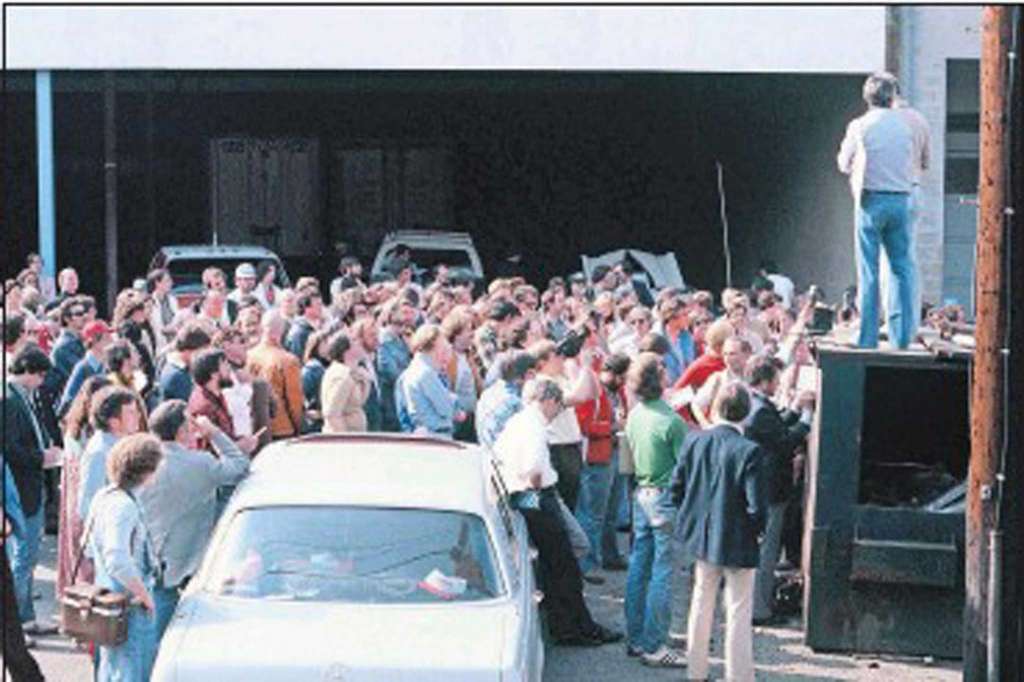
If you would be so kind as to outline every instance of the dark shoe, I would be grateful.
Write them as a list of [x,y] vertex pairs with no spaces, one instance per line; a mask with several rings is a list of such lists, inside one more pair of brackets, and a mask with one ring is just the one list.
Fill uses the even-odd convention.
[[36,621],[30,621],[23,624],[23,632],[28,635],[43,636],[57,634],[59,629],[57,625],[53,623]]
[[603,644],[600,640],[580,634],[553,639],[553,643],[557,646],[578,647],[597,647]]
[[605,627],[600,625],[595,625],[595,628],[591,631],[586,636],[597,640],[603,644],[615,643],[621,641],[624,637],[623,633]]
[[616,530],[620,533],[627,533],[631,532],[632,528],[632,524],[625,524],[617,526]]
[[772,614],[771,616],[760,619],[753,619],[752,622],[753,626],[760,627],[775,627],[787,624],[789,619],[779,614]]
[[602,585],[606,582],[605,578],[593,573],[591,573],[582,575],[582,579],[589,584],[594,585]]
[[627,644],[626,647],[626,653],[627,657],[635,658],[641,656],[645,653],[642,648]]
[[621,558],[616,559],[616,560],[605,562],[602,567],[604,570],[613,571],[627,571],[629,565],[627,561]]

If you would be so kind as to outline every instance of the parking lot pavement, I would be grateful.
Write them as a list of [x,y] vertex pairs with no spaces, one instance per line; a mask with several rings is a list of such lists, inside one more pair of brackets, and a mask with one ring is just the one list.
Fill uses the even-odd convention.
[[[890,657],[831,655],[816,654],[802,644],[802,635],[798,621],[787,627],[756,629],[754,641],[758,681],[805,682],[813,680],[860,680],[876,682],[953,682],[962,679],[960,662],[940,661],[928,665],[920,659],[895,660]],[[681,671],[650,669],[625,655],[624,645],[620,643],[599,648],[548,648],[544,682],[648,682],[682,679]],[[88,682],[91,678],[91,666],[86,654],[77,650],[69,640],[59,636],[39,638],[39,646],[33,650],[48,682]],[[599,587],[587,585],[587,600],[596,621],[622,630],[624,626],[623,616],[624,572],[602,572],[607,582]],[[43,595],[37,603],[38,613],[44,617],[56,618],[53,588],[56,547],[55,537],[46,536],[43,543],[41,563],[36,573],[36,588]],[[713,637],[711,676],[720,679],[725,674],[722,665],[722,631],[719,617]],[[674,600],[673,617],[673,632],[684,632],[687,603],[683,594]],[[676,583],[678,593],[685,593],[685,573]]]
[[[758,681],[787,682],[846,680],[860,680],[876,682],[952,682],[960,680],[962,667],[959,661],[941,661],[926,663],[922,658],[871,656],[827,655],[814,653],[803,644],[803,633],[798,618],[790,626],[754,629],[754,655]],[[623,643],[592,649],[548,648],[544,682],[620,682],[625,679],[635,682],[650,682],[685,679],[685,671],[647,668],[636,659],[626,657]],[[607,582],[600,586],[586,585],[587,602],[596,621],[624,631],[623,611],[625,572],[600,572]],[[688,601],[688,573],[681,573],[674,583],[673,618],[672,635],[684,636]],[[722,613],[718,612],[716,619],[711,656],[711,679],[724,679]]]

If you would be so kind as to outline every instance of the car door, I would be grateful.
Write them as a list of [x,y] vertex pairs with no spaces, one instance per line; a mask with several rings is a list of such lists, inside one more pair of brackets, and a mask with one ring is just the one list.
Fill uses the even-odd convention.
[[493,467],[491,473],[491,499],[494,504],[495,522],[498,550],[507,569],[510,593],[518,615],[517,649],[518,653],[515,679],[541,682],[544,662],[544,649],[539,611],[539,599],[533,567],[536,551],[530,544],[526,523],[519,513],[507,504],[507,490],[497,468]]

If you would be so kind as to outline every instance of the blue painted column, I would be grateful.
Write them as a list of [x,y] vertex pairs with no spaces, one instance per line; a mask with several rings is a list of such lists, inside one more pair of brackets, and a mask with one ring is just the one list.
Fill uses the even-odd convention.
[[44,277],[55,278],[56,269],[55,186],[52,117],[52,96],[51,75],[50,71],[36,71],[36,117],[37,139],[37,163],[38,171],[37,180],[39,252],[44,262]]

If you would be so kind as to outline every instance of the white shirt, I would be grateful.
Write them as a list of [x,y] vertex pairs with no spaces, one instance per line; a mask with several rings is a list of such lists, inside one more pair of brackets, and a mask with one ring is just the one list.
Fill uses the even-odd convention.
[[698,391],[692,403],[693,407],[702,411],[705,415],[709,414],[712,404],[720,389],[728,383],[735,381],[743,382],[743,377],[739,375],[734,375],[726,368],[711,375]]
[[773,293],[779,296],[782,300],[783,306],[787,309],[791,307],[795,288],[794,284],[790,278],[780,274],[770,274],[766,276],[773,286]]
[[546,421],[537,404],[531,404],[512,416],[506,423],[493,448],[493,455],[510,493],[520,492],[531,488],[530,477],[539,473],[543,489],[557,484],[558,476],[551,464],[546,432]]
[[228,411],[231,417],[234,432],[238,438],[253,435],[253,421],[251,403],[253,388],[251,383],[244,383],[239,380],[237,373],[233,373],[234,384],[230,387],[223,389],[222,394]]
[[[576,415],[575,409],[571,407],[565,407],[547,426],[548,443],[552,445],[562,445],[578,443],[582,442],[583,438]],[[567,395],[572,387],[570,381],[563,377],[557,377],[557,382],[562,389],[563,395]]]
[[858,199],[862,190],[910,193],[916,177],[913,159],[915,146],[914,133],[906,115],[899,110],[873,107],[865,114],[849,124],[836,160],[840,171],[849,175],[854,196]]

